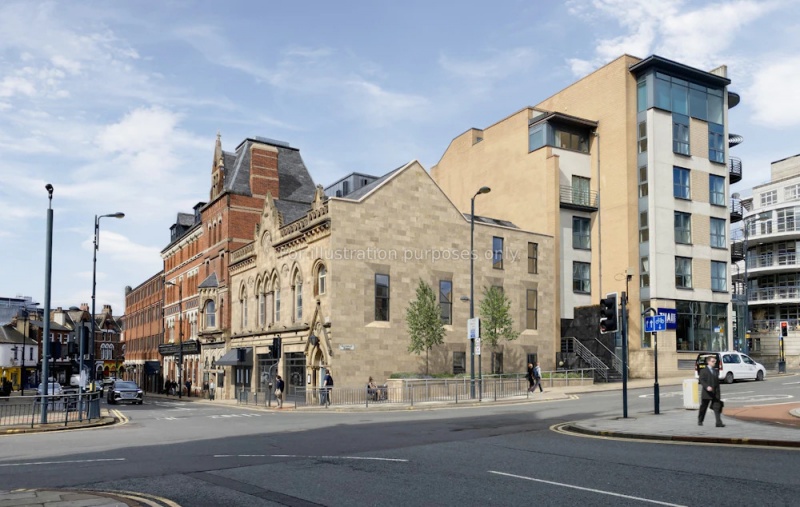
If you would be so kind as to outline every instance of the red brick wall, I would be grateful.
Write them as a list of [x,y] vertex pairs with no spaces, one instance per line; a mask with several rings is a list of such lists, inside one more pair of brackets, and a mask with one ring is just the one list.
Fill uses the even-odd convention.
[[255,144],[251,148],[250,184],[251,192],[254,196],[265,196],[267,192],[271,193],[273,197],[278,198],[279,181],[278,174],[278,152],[273,148],[269,148]]

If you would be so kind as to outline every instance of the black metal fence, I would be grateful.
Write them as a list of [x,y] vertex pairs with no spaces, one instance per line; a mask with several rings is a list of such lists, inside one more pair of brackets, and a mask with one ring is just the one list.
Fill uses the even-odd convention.
[[78,423],[87,422],[100,418],[100,393],[86,393],[55,396],[16,396],[5,398],[0,403],[0,427],[27,427],[32,428],[43,425],[60,425],[67,426]]

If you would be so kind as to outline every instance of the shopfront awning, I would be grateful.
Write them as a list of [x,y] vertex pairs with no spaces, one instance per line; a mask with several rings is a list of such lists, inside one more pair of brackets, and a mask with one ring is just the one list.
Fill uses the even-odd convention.
[[[217,366],[253,366],[253,348],[235,348],[230,350],[214,363]],[[243,360],[240,361],[240,350],[244,350],[244,355]]]

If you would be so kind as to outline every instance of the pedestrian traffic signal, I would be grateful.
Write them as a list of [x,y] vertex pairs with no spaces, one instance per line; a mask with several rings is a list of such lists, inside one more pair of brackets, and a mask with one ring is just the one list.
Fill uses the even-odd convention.
[[780,324],[781,336],[784,337],[788,337],[788,322],[786,321],[781,321]]
[[281,356],[282,338],[278,336],[273,338],[273,342],[271,350],[272,355],[274,359],[280,359]]
[[600,332],[603,334],[616,332],[618,328],[618,293],[608,293],[605,298],[600,300]]

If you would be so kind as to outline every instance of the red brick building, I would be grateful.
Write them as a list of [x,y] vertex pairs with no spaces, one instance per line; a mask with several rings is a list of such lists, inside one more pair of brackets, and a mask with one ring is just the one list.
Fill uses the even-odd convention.
[[144,389],[149,392],[157,392],[163,385],[163,381],[158,352],[158,345],[162,344],[164,335],[163,318],[164,285],[163,270],[156,274],[135,288],[127,287],[125,297],[126,309],[124,330],[126,379],[134,380]]

